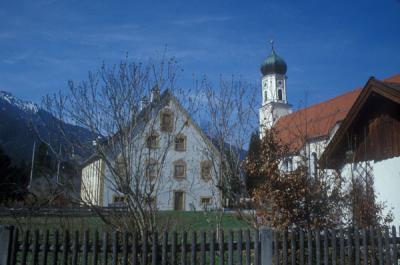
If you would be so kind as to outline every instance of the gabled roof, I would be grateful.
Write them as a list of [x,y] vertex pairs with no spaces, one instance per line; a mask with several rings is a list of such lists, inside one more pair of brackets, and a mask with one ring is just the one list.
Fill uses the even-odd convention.
[[[170,91],[171,90],[166,89],[159,97],[158,99],[150,103],[139,112],[136,119],[137,123],[132,131],[132,135],[137,135],[142,132],[145,128],[148,122],[149,116],[151,116],[150,120],[155,118],[153,117],[158,113],[172,101],[186,118],[188,123],[197,131],[208,146],[218,155],[220,155],[220,151],[213,142],[203,131],[200,127],[192,118],[186,109],[182,105],[179,101]],[[95,161],[99,159],[98,155],[94,153],[80,165],[82,168]],[[112,139],[119,137],[120,131],[111,136],[102,138],[100,144],[107,146]]]
[[[370,78],[364,87],[346,116],[341,125],[326,148],[320,159],[320,163],[323,167],[332,168],[336,168],[344,163],[346,148],[346,144],[348,140],[346,137],[348,130],[356,123],[362,122],[359,117],[362,110],[369,107],[367,105],[368,100],[375,100],[377,95],[396,103],[396,104],[400,105],[400,75],[397,75],[390,78],[385,79],[382,81],[377,80],[373,77]],[[374,108],[367,110],[378,112],[380,109]]]
[[[304,108],[280,118],[275,125],[279,140],[288,146],[291,152],[297,152],[303,147],[307,140],[318,138],[321,139],[328,139],[335,126],[344,120],[356,100],[362,91],[362,88],[358,88],[341,95],[323,102]],[[398,74],[383,80],[386,83],[400,83],[400,74]]]

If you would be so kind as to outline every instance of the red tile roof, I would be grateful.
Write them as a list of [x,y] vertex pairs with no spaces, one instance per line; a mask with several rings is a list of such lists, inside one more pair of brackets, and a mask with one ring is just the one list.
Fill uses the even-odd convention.
[[[305,143],[306,139],[319,138],[327,138],[334,126],[344,119],[363,88],[358,88],[344,94],[328,100],[297,111],[283,117],[278,120],[275,126],[278,134],[278,138],[282,143],[287,144],[292,152],[298,151]],[[383,81],[389,83],[400,83],[400,74],[384,79]]]
[[396,75],[389,77],[385,79],[383,79],[383,82],[388,83],[400,83],[400,74],[396,74]]

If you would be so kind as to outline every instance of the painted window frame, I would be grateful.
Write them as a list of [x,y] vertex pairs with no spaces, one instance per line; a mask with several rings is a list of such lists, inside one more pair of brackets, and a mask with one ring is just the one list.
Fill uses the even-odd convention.
[[[172,132],[174,128],[174,113],[172,110],[168,109],[163,109],[160,113],[160,131],[165,132]],[[169,116],[169,122],[166,122],[165,116]]]
[[[187,163],[183,160],[182,159],[174,161],[173,166],[173,175],[174,179],[181,180],[186,179],[187,175]],[[183,174],[181,175],[177,175],[177,172],[176,167],[179,166],[183,166]]]
[[146,147],[149,149],[155,149],[159,148],[160,144],[160,137],[158,133],[156,132],[150,132],[146,137]]
[[[179,134],[175,137],[174,144],[174,150],[180,152],[185,152],[187,147],[187,136],[183,134]],[[177,140],[183,140],[183,143],[177,143]],[[184,146],[182,147],[178,147],[178,144],[182,144]]]
[[[210,160],[202,160],[200,164],[200,176],[203,181],[207,182],[211,180],[212,178],[212,164]],[[207,175],[206,173],[208,172],[203,172],[207,169],[209,171]]]

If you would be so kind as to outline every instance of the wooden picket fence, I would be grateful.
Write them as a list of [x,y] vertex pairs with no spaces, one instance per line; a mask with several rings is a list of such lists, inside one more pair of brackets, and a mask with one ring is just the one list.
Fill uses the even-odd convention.
[[175,231],[171,232],[138,234],[126,232],[100,233],[96,231],[84,231],[82,235],[77,231],[71,233],[67,231],[33,231],[28,230],[22,231],[10,226],[9,254],[7,265],[22,264],[40,264],[45,265],[49,264],[56,265],[76,264],[93,265],[100,264],[104,265],[111,264],[130,264],[134,265],[145,264],[223,264],[228,263],[233,264],[234,253],[241,253],[236,257],[241,264],[258,264],[260,257],[259,244],[259,232],[249,230],[223,233],[223,231],[199,232],[192,231],[179,233]]
[[73,264],[94,265],[101,264],[145,265],[206,264],[273,265],[311,265],[315,264],[332,265],[372,265],[399,264],[400,238],[397,234],[395,227],[389,228],[354,229],[293,231],[274,231],[267,229],[257,230],[217,231],[199,232],[193,231],[187,232],[165,231],[161,233],[145,233],[115,232],[111,233],[92,231],[77,232],[59,231],[20,230],[14,227],[8,227],[7,233],[0,233],[0,248],[2,243],[7,247],[0,251],[0,265],[28,264],[39,265],[59,265]]

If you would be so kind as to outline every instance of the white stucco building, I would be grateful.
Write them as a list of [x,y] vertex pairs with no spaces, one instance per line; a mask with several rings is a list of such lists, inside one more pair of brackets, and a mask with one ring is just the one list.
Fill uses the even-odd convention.
[[82,184],[81,197],[85,202],[101,206],[119,206],[124,204],[127,196],[121,189],[121,185],[117,183],[119,164],[126,165],[123,161],[129,160],[129,164],[133,171],[128,173],[132,190],[138,189],[149,197],[142,203],[148,203],[160,210],[202,210],[206,208],[217,208],[221,206],[221,196],[217,187],[220,169],[220,155],[218,151],[208,138],[197,125],[178,101],[168,90],[160,95],[152,95],[151,100],[139,114],[139,121],[134,131],[134,136],[128,145],[131,151],[111,154],[111,163],[115,163],[116,173],[95,155],[85,165],[82,170]]
[[[271,53],[261,66],[262,80],[262,105],[260,109],[260,138],[266,128],[274,128],[278,134],[279,140],[288,145],[292,155],[286,158],[282,165],[284,170],[294,169],[298,163],[304,162],[304,157],[310,171],[310,175],[314,175],[320,167],[331,169],[339,169],[344,177],[351,178],[351,171],[366,162],[374,176],[377,199],[386,203],[388,207],[393,209],[396,224],[400,224],[400,196],[397,190],[400,184],[400,74],[380,81],[370,77],[364,87],[353,90],[323,102],[292,112],[288,99],[289,91],[286,86],[286,76],[287,66],[284,60],[276,54],[273,47]],[[350,153],[355,157],[352,161],[346,159]]]

